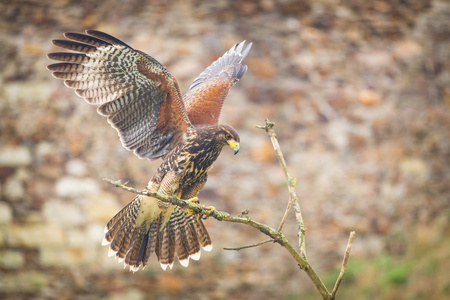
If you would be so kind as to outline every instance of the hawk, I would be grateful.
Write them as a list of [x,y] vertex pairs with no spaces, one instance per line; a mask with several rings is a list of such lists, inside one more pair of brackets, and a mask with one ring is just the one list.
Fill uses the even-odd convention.
[[[106,117],[111,126],[117,130],[122,145],[140,158],[154,160],[161,157],[162,161],[145,189],[167,195],[174,195],[182,199],[198,200],[197,196],[206,183],[208,172],[224,146],[229,145],[236,154],[239,150],[240,135],[231,126],[218,123],[222,106],[229,89],[247,72],[247,65],[240,64],[250,51],[251,43],[244,48],[245,41],[234,46],[199,75],[193,82],[186,94],[182,96],[176,78],[167,71],[165,67],[152,57],[129,46],[115,37],[96,30],[86,30],[86,34],[74,33],[64,33],[65,39],[53,40],[53,44],[73,52],[50,53],[47,57],[60,62],[47,66],[55,78],[62,79],[67,87],[75,89],[75,93],[97,108],[99,114]],[[212,250],[212,241],[201,219],[187,210],[150,197],[138,195],[107,223],[103,245],[109,245],[109,256],[115,256],[134,272],[147,265],[150,256],[155,253],[163,269],[172,268],[175,256],[183,266],[188,266],[189,259],[199,260],[202,247],[206,251]]]

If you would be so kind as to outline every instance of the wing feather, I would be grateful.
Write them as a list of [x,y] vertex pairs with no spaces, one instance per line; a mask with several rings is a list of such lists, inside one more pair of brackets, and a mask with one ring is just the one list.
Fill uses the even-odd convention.
[[217,124],[220,114],[224,99],[227,95],[230,88],[244,75],[247,70],[247,66],[240,64],[248,54],[251,48],[251,43],[244,48],[245,41],[234,46],[221,57],[213,63],[194,80],[188,92],[184,97],[184,101],[190,121],[194,124],[208,124],[212,125]]
[[107,118],[112,127],[117,130],[122,144],[126,149],[131,150],[139,157],[153,159],[163,156],[177,144],[184,141],[184,137],[188,130],[192,126],[186,112],[177,81],[158,61],[142,52],[133,49],[123,42],[112,36],[102,32],[93,30],[86,30],[87,34],[75,33],[64,33],[65,40],[53,40],[56,46],[76,52],[62,52],[50,53],[47,57],[60,62],[48,66],[54,77],[64,80],[65,85],[76,90],[76,94],[85,99],[88,103],[99,106],[98,112]]

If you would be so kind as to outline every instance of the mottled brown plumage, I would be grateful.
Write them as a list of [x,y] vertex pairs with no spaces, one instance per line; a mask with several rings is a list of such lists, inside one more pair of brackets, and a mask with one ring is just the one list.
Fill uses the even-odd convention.
[[[167,195],[173,194],[182,199],[190,199],[196,197],[206,183],[207,173],[225,145],[229,145],[237,153],[240,141],[237,133],[231,126],[218,124],[221,108],[228,91],[246,72],[247,66],[240,64],[249,52],[251,44],[244,49],[244,43],[237,44],[211,65],[195,79],[187,94],[182,98],[177,81],[158,61],[142,52],[133,49],[121,41],[107,34],[93,30],[86,30],[87,34],[65,33],[66,40],[53,40],[54,45],[76,52],[50,53],[49,58],[62,62],[47,66],[50,71],[89,103],[98,106],[98,110],[118,132],[122,145],[135,153],[138,157],[152,159],[163,158],[162,162],[149,182],[147,189]],[[196,260],[200,259],[200,249],[211,250],[212,243],[208,233],[201,220],[184,209],[165,203],[154,198],[138,195],[106,224],[104,243],[110,246],[109,255],[114,255],[135,271],[146,265],[153,252],[157,257],[163,269],[173,265],[176,256],[182,265],[187,266],[190,258]]]

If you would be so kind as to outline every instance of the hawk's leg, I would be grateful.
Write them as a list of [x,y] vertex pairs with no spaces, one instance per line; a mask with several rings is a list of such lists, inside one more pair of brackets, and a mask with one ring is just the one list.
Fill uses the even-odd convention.
[[[198,194],[202,189],[206,183],[206,181],[207,177],[205,176],[205,177],[200,179],[197,184],[186,186],[183,190],[181,199],[188,199],[189,202],[198,204],[199,203],[199,199],[197,196]],[[190,215],[194,215],[195,211],[191,209],[187,209],[187,210]]]
[[[207,177],[205,175],[205,177],[199,180],[198,184],[193,185],[185,188],[183,191],[182,195],[182,199],[188,199],[189,202],[198,204],[199,200],[197,196],[204,186],[206,182]],[[193,210],[188,208],[187,210],[190,215],[198,214],[197,215],[197,220],[206,219],[210,217],[199,213],[197,213]],[[216,208],[212,206],[205,207],[203,204],[202,207],[204,209],[208,209],[212,211]]]

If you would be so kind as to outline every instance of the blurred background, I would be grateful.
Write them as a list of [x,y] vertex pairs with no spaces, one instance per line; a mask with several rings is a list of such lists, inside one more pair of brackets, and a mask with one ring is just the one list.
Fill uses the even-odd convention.
[[[265,240],[266,236],[247,226],[210,220],[205,221],[214,242],[213,252],[203,252],[201,260],[184,269],[177,261],[172,270],[163,272],[155,260],[143,271],[133,274],[107,255],[107,248],[100,246],[106,222],[134,196],[109,185],[102,178],[120,179],[137,188],[145,187],[159,163],[139,159],[122,148],[116,133],[101,116],[46,70],[47,53],[60,50],[52,46],[51,40],[61,38],[65,31],[102,30],[155,57],[177,78],[183,92],[187,90],[194,78],[235,43],[246,40],[254,44],[245,62],[249,67],[247,74],[230,92],[220,120],[235,127],[241,135],[241,151],[235,156],[226,148],[210,173],[209,180],[200,197],[202,202],[237,215],[246,209],[254,219],[277,228],[288,201],[287,186],[266,133],[254,127],[268,118],[276,123],[275,128],[292,176],[298,178],[297,189],[306,228],[306,250],[310,262],[331,290],[338,274],[350,230],[356,232],[348,268],[338,294],[341,299],[447,299],[450,295],[450,71],[450,5],[449,1],[421,0],[336,1],[331,0],[193,1],[131,0],[92,1],[82,0],[0,0],[0,299],[321,299],[308,278],[283,248],[275,243],[240,251],[225,251],[222,247],[238,247]],[[292,244],[298,244],[295,219],[291,212],[283,230]]]

